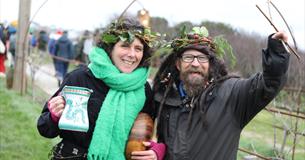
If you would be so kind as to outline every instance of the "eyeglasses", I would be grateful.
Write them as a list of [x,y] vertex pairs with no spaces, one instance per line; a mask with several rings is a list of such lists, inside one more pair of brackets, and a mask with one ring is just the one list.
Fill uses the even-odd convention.
[[195,57],[199,63],[204,63],[209,61],[209,57],[205,55],[200,55],[196,56],[188,54],[184,55],[181,56],[182,61],[186,62],[187,63],[191,63],[194,61]]

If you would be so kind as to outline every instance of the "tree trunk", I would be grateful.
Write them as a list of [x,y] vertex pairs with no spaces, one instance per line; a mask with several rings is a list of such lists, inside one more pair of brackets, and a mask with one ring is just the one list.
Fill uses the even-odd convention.
[[25,94],[26,88],[26,73],[25,75],[26,67],[26,58],[28,51],[28,33],[30,14],[31,4],[31,0],[23,0],[19,1],[19,17],[18,22],[17,37],[16,60],[14,73],[13,88],[15,90],[21,93],[21,95]]

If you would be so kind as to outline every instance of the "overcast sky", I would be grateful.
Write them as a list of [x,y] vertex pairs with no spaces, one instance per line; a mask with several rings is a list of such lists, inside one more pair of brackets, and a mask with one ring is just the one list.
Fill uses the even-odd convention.
[[[272,27],[255,6],[257,4],[263,9],[266,14],[269,14],[267,0],[139,0],[132,5],[128,11],[132,14],[136,14],[138,10],[144,8],[149,10],[151,16],[157,16],[166,18],[171,25],[188,20],[194,23],[199,23],[206,20],[218,22],[223,22],[229,24],[235,28],[239,28],[249,32],[257,32],[263,36],[267,36],[275,30]],[[65,29],[75,29],[80,30],[87,29],[92,30],[97,27],[106,25],[114,14],[119,15],[132,0],[48,0],[47,2],[38,13],[34,19],[34,21],[42,25],[61,27]],[[271,0],[280,10],[286,19],[292,30],[298,43],[298,47],[304,49],[305,47],[305,5],[304,0]],[[0,21],[12,21],[18,19],[18,7],[19,0],[0,0]],[[274,9],[271,12],[272,19],[277,27],[281,30],[288,31],[282,20],[278,19],[278,15]],[[32,7],[31,14],[33,19],[33,15],[46,0],[32,0]]]

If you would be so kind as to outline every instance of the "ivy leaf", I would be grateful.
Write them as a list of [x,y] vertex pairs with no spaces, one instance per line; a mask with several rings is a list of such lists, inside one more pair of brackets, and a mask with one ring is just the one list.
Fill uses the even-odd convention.
[[106,42],[108,44],[117,42],[118,39],[115,35],[111,34],[103,34],[102,37],[102,41]]
[[150,35],[151,34],[151,30],[147,28],[145,28],[144,31],[144,35]]
[[187,36],[186,26],[184,25],[180,30],[181,39],[182,38],[186,38]]
[[126,42],[128,39],[129,41],[129,34],[126,32],[125,32],[120,35],[119,36],[119,37],[121,41]]
[[128,38],[122,36],[122,35],[118,37],[120,38],[120,40],[124,42],[127,41]]
[[220,35],[213,38],[215,39],[213,41],[216,45],[216,54],[219,58],[224,59],[222,58],[226,55],[229,56],[230,61],[232,69],[235,66],[236,62],[236,58],[233,52],[232,46],[229,43],[222,35]]
[[196,34],[202,37],[208,37],[209,35],[207,28],[203,26],[199,27],[193,27],[191,33],[192,34]]
[[135,37],[135,35],[129,31],[128,32],[128,42],[131,43],[134,41]]

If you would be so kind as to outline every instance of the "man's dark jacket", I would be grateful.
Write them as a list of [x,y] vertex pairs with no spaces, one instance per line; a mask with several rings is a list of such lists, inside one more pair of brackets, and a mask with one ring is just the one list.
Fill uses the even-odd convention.
[[[289,62],[289,55],[285,50],[280,41],[269,38],[268,43],[268,48],[262,51],[263,73],[258,73],[247,79],[233,78],[226,80],[207,94],[206,101],[199,99],[193,110],[191,121],[188,118],[191,110],[182,105],[181,99],[175,85],[169,92],[160,116],[158,129],[159,141],[163,142],[167,145],[167,150],[165,159],[172,160],[235,160],[236,158],[240,135],[242,130],[256,114],[262,110],[279,92],[283,87],[286,80],[286,74]],[[159,106],[164,93],[161,91],[154,95],[157,106]],[[201,108],[208,108],[205,119],[205,125],[203,125],[200,112]]]

